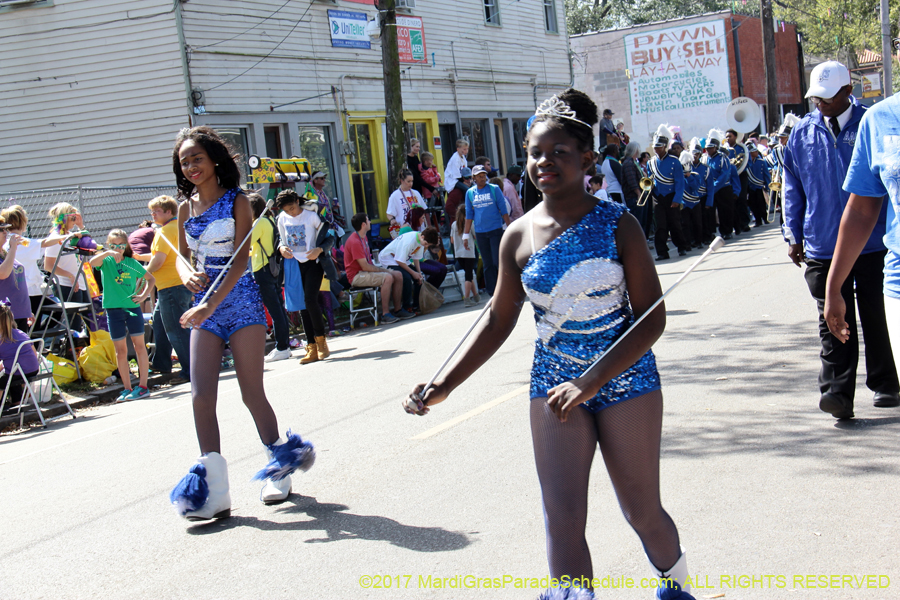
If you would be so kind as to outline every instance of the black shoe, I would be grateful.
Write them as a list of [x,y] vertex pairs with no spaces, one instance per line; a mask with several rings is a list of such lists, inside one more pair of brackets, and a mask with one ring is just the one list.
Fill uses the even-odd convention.
[[751,230],[752,229],[748,226],[750,225],[744,225],[743,229],[742,227],[742,232],[750,232]]
[[669,259],[671,257],[667,254],[663,254],[665,255],[659,255],[656,257],[656,261],[661,261]]
[[829,413],[838,420],[852,419],[854,417],[852,400],[843,395],[838,393],[827,392],[821,395],[819,406],[820,410]]
[[696,242],[692,245],[694,249],[698,249],[702,248],[702,244],[700,242]]
[[763,225],[763,223],[761,219],[757,219],[755,223],[755,227],[758,228],[762,227]]
[[678,251],[678,255],[681,256],[685,256],[687,255],[687,251],[684,249],[679,249]]
[[739,236],[741,232],[740,228],[738,227],[739,228],[735,228],[733,233],[735,236]]
[[874,407],[895,407],[900,406],[900,394],[887,392],[876,392],[874,396]]
[[721,237],[725,240],[729,240],[733,237],[731,233],[727,233],[729,234],[725,234]]

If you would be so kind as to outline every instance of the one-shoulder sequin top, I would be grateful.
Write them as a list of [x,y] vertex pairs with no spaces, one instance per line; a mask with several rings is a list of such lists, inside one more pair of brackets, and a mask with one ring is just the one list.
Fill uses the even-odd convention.
[[[618,221],[627,208],[620,204],[601,200],[591,212],[544,247],[533,253],[526,264],[520,278],[534,308],[537,330],[534,359],[531,375],[530,398],[545,397],[550,389],[564,382],[578,377],[630,326],[634,319],[627,293],[623,267],[618,256],[615,235]],[[653,352],[648,350],[634,365],[604,385],[597,394],[583,405],[592,412],[597,412],[614,403],[642,395],[661,387]]]

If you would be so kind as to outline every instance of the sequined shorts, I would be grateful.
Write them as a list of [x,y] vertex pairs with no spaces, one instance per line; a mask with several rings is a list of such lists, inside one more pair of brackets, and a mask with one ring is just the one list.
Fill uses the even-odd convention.
[[[200,328],[208,331],[226,341],[238,330],[251,325],[266,325],[265,315],[261,297],[258,286],[252,276],[245,273],[240,279],[225,299],[216,309],[212,316],[203,322]],[[198,304],[205,292],[205,290],[194,295],[194,307]]]

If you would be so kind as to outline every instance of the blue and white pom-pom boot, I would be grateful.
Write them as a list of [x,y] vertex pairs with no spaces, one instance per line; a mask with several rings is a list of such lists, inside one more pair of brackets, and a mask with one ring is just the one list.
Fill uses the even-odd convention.
[[260,493],[260,500],[265,504],[277,504],[286,500],[290,494],[292,489],[291,474],[297,470],[306,471],[313,466],[316,456],[314,448],[311,443],[303,441],[300,436],[288,431],[286,440],[282,438],[270,445],[266,446],[266,453],[269,460],[265,468],[260,471],[253,478],[257,480],[264,480],[265,484]]
[[666,572],[659,570],[648,558],[654,577],[660,580],[660,587],[657,588],[656,595],[657,600],[695,600],[694,596],[689,593],[691,588],[686,560],[686,554],[683,548],[681,548],[681,555],[676,563]]
[[231,503],[226,461],[218,452],[211,452],[200,457],[188,473],[171,492],[170,500],[180,515],[190,521],[210,520],[229,517],[231,512]]

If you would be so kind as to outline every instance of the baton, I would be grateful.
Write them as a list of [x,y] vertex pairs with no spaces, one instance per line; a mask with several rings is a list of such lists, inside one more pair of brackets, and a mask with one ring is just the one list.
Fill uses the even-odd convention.
[[[724,245],[723,237],[717,236],[704,253],[663,294],[620,336],[582,373],[583,377],[593,368],[649,315],[695,268],[711,254]],[[409,397],[403,403],[404,409],[411,414],[421,414],[425,407],[423,400],[426,393],[436,379],[485,313],[491,304],[492,298],[486,305],[477,319],[425,387],[415,398]]]

